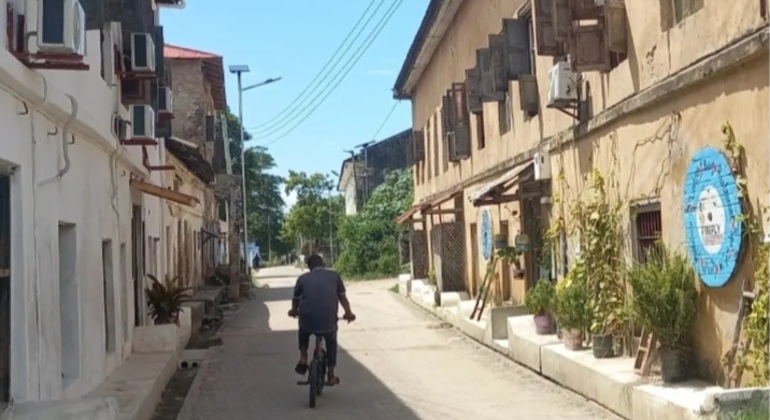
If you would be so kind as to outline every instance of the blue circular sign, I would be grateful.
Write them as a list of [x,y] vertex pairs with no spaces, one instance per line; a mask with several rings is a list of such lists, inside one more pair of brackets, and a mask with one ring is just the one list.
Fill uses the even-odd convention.
[[481,219],[481,229],[480,238],[481,244],[482,254],[485,260],[490,260],[492,253],[492,245],[493,240],[491,215],[489,210],[482,210]]
[[709,287],[721,287],[728,283],[736,269],[740,254],[743,232],[742,219],[742,208],[738,187],[730,165],[724,154],[716,148],[709,147],[699,150],[693,157],[687,171],[684,186],[684,220],[686,241],[691,260],[702,282]]

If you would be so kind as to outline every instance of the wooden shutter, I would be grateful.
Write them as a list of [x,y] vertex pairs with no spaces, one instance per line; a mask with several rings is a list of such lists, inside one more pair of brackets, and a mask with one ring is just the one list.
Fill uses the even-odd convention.
[[602,17],[604,9],[602,5],[597,5],[596,0],[568,0],[572,20],[588,20],[599,19]]
[[605,20],[607,27],[607,48],[612,52],[624,54],[628,52],[627,25],[627,18],[625,2],[621,0],[605,0]]
[[413,157],[416,162],[423,162],[425,159],[425,143],[424,132],[421,130],[413,130],[412,135]]
[[523,19],[503,19],[503,36],[505,43],[505,57],[506,71],[508,80],[519,80],[520,75],[527,75],[531,74],[531,59],[528,21]]
[[580,72],[601,71],[599,72],[609,71],[611,67],[610,52],[607,46],[604,24],[601,20],[599,24],[580,26],[574,26],[572,31],[571,56],[573,71]]
[[442,108],[441,112],[442,118],[442,139],[448,151],[448,156],[450,161],[455,161],[454,156],[454,142],[452,141],[453,131],[453,124],[454,118],[453,114],[454,110],[452,95],[452,90],[448,90],[442,99]]
[[521,110],[527,113],[529,117],[536,115],[539,111],[539,95],[536,75],[522,75],[518,81],[520,97],[520,106]]
[[569,0],[554,0],[554,16],[555,38],[556,41],[563,44],[569,40],[570,30],[572,25],[572,21]]
[[455,160],[460,160],[469,158],[471,154],[470,116],[467,106],[466,91],[464,83],[453,83],[452,88],[452,97],[453,112],[450,114],[454,117],[453,126],[453,134],[451,137],[454,143],[452,148]]
[[489,47],[491,58],[491,65],[493,85],[495,91],[504,93],[508,91],[508,78],[506,72],[505,58],[506,54],[505,41],[502,35],[492,35],[488,36]]
[[503,94],[495,90],[493,73],[491,51],[487,48],[476,50],[477,58],[477,66],[479,73],[480,80],[479,87],[480,97],[483,102],[490,102],[502,100]]
[[164,57],[164,34],[162,26],[156,26],[154,29],[154,37],[153,41],[155,45],[156,74],[161,81],[165,74]]
[[466,77],[465,81],[466,93],[466,97],[468,104],[468,111],[471,113],[478,114],[483,112],[483,106],[480,94],[480,84],[478,67],[474,67],[473,69],[468,69],[465,71]]
[[216,119],[214,115],[207,115],[205,118],[205,142],[214,142],[215,138]]
[[554,0],[532,0],[533,14],[535,26],[535,35],[536,47],[538,55],[555,57],[564,55],[565,50],[563,44],[556,39],[555,5]]
[[86,18],[86,30],[102,30],[105,21],[104,17],[105,11],[105,0],[80,0],[80,3],[83,8]]

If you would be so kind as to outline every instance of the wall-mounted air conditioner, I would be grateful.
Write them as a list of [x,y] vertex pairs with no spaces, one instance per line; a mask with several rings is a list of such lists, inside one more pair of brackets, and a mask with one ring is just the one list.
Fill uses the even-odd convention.
[[131,33],[131,71],[136,72],[155,72],[156,67],[155,58],[156,57],[154,40],[151,34],[147,33]]
[[85,15],[83,8],[78,0],[39,0],[38,5],[37,46],[40,53],[85,55],[86,32]]
[[550,155],[546,152],[538,152],[534,154],[533,162],[534,160],[534,180],[544,180],[551,179],[551,164]]
[[129,140],[146,139],[155,139],[155,121],[156,119],[155,112],[150,105],[129,105],[130,121]]
[[549,70],[548,75],[549,83],[547,101],[547,107],[552,108],[560,108],[568,106],[574,106],[578,99],[577,92],[577,73],[573,72],[570,63],[565,61],[560,61]]
[[164,114],[173,114],[173,95],[171,87],[158,87],[158,112]]

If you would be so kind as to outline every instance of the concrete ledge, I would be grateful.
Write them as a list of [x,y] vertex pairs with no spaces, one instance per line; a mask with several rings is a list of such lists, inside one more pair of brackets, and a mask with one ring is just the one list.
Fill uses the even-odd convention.
[[626,418],[631,418],[632,394],[632,387],[640,378],[633,373],[633,359],[623,357],[599,360],[594,358],[591,350],[570,351],[562,344],[541,345],[541,371],[543,376],[547,377],[576,392],[606,407],[612,411]]
[[0,419],[1,420],[119,420],[119,408],[117,400],[113,398],[88,398],[77,400],[63,400],[39,402],[30,402],[13,405],[7,409]]
[[404,296],[409,296],[410,292],[411,284],[412,280],[411,275],[405,274],[401,274],[398,279],[398,293]]
[[177,332],[177,350],[180,351],[186,346],[190,339],[192,335],[192,315],[190,311],[185,311],[179,314],[179,326]]
[[528,314],[528,312],[525,306],[502,306],[493,308],[489,311],[488,318],[491,324],[492,330],[492,338],[496,340],[507,340],[508,336],[508,325],[507,320],[511,317],[516,317]]
[[442,292],[440,295],[440,307],[453,307],[457,306],[461,302],[470,299],[469,295],[464,292]]
[[184,312],[189,313],[191,318],[191,330],[193,335],[197,333],[201,329],[204,316],[204,303],[197,301],[183,302]]
[[167,384],[176,371],[177,352],[165,352],[162,353],[133,354],[103,383],[88,396],[91,397],[112,397],[116,399],[119,406],[119,420],[150,420]]
[[[164,325],[141,326],[134,329],[132,345],[132,352],[137,354],[146,353],[174,352],[178,350],[179,344],[183,338],[180,335],[180,327],[174,324],[162,324]],[[183,318],[180,313],[180,325]]]
[[[626,419],[637,420],[679,420],[683,419],[716,420],[726,419],[745,408],[766,406],[770,396],[770,388],[728,390],[697,380],[674,385],[668,385],[641,378],[633,372],[633,358],[622,357],[607,359],[595,359],[590,349],[575,351],[567,350],[555,335],[537,335],[532,315],[514,316],[506,318],[507,340],[493,338],[492,322],[469,320],[476,301],[460,301],[456,307],[426,308],[433,314],[449,323],[473,339],[497,351],[507,355],[515,361],[605,407]],[[485,311],[489,319],[498,308]]]
[[508,341],[510,355],[513,360],[533,370],[538,374],[542,374],[541,365],[541,347],[547,345],[557,344],[561,341],[554,335],[537,335],[535,331],[535,325],[532,315],[525,315],[511,317],[507,319]]

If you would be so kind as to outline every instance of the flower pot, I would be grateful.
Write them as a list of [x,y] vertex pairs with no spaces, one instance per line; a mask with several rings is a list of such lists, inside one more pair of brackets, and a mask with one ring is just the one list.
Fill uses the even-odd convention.
[[551,333],[553,328],[553,324],[551,316],[548,314],[538,314],[533,316],[534,321],[536,328],[536,334],[541,335],[546,335]]
[[674,349],[660,349],[661,372],[662,378],[665,383],[674,383],[681,382],[687,379],[687,360],[682,350]]
[[592,348],[594,357],[598,359],[606,358],[610,358],[615,356],[614,351],[614,339],[613,335],[605,334],[596,334],[592,336]]
[[582,330],[574,329],[568,329],[566,330],[562,330],[563,340],[565,347],[570,350],[578,350],[582,349],[583,345],[583,335]]

